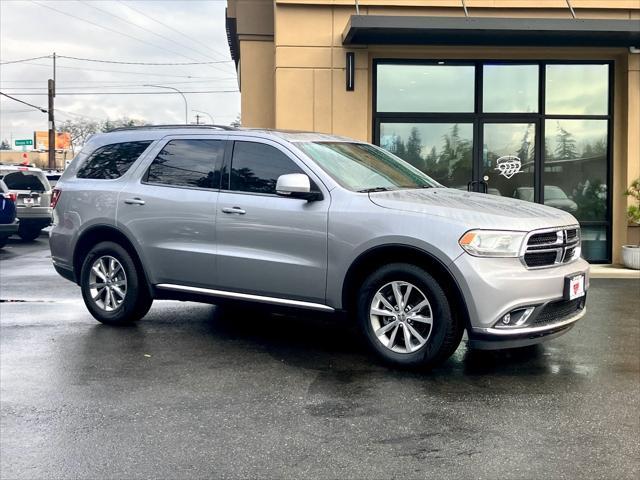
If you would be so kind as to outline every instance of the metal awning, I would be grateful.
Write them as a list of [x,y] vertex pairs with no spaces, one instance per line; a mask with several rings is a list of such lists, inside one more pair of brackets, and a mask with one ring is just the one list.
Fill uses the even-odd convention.
[[576,19],[510,18],[401,16],[361,15],[352,15],[343,33],[343,45],[394,44],[425,45],[470,45],[493,46],[574,46],[597,47],[640,47],[640,20]]

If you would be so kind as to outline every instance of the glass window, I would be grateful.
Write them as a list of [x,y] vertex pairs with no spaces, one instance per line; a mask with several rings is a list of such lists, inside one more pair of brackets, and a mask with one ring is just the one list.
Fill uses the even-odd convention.
[[609,261],[608,248],[607,227],[603,225],[596,226],[590,225],[581,227],[581,256],[592,262],[602,262]]
[[276,148],[269,145],[253,142],[236,141],[234,146],[230,184],[230,190],[259,193],[274,194],[277,180],[280,175],[295,173],[304,173],[289,157]]
[[535,123],[485,123],[483,129],[482,177],[487,182],[487,193],[516,198],[527,201],[534,202],[535,138]]
[[382,64],[377,66],[377,111],[383,112],[474,112],[475,72],[475,66],[445,65],[414,65]]
[[546,66],[546,89],[545,110],[547,114],[570,115],[608,115],[608,82],[609,68],[608,64],[582,65],[551,64]]
[[137,159],[146,149],[152,142],[150,141],[141,141],[137,142],[129,142],[106,145],[95,150],[88,158],[77,173],[77,178],[104,179],[115,179],[124,175]]
[[380,123],[380,145],[387,150],[405,160],[434,179],[441,184],[450,187],[466,190],[468,182],[472,179],[473,124],[467,123]]
[[538,65],[496,65],[484,64],[483,69],[483,112],[527,113],[538,112]]
[[307,142],[296,144],[336,181],[343,186],[353,191],[361,191],[378,188],[391,190],[401,188],[415,188],[434,187],[439,185],[426,175],[383,150],[367,144],[342,142]]
[[[579,221],[605,221],[607,216],[607,120],[563,120],[547,119],[545,123],[545,152],[543,180],[545,187],[545,204],[571,212]],[[563,194],[567,198],[560,198]]]
[[208,140],[191,139],[187,140],[170,140],[154,160],[147,173],[146,182],[175,186],[218,189],[220,184],[220,167],[224,153],[224,142],[220,140]]
[[5,183],[10,190],[28,190],[36,192],[44,192],[48,189],[44,181],[43,174],[39,172],[27,171],[17,171],[9,173],[5,177],[0,177]]

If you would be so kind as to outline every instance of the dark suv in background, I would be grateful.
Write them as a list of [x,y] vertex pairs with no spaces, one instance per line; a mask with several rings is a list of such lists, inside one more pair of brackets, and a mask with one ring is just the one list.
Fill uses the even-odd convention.
[[5,246],[9,237],[18,232],[18,223],[15,204],[16,194],[9,191],[5,183],[0,179],[0,248]]

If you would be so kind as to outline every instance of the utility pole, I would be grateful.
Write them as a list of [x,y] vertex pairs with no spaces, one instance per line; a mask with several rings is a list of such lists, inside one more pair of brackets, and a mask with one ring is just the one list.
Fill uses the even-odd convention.
[[54,108],[55,87],[56,69],[56,55],[54,51],[53,56],[53,79],[48,79],[48,169],[56,169],[56,162],[55,158],[56,150],[56,140],[55,129]]

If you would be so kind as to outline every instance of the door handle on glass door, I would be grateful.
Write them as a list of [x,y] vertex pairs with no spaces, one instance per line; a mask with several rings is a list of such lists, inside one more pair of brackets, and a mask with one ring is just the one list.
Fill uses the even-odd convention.
[[245,210],[239,207],[224,207],[223,209],[222,207],[222,212],[226,214],[236,214],[243,215],[247,212]]
[[145,201],[138,197],[133,197],[135,198],[128,198],[124,200],[125,205],[126,204],[133,205],[144,205],[145,203]]

